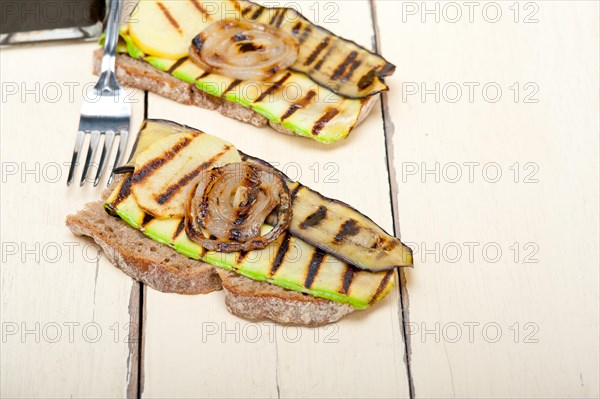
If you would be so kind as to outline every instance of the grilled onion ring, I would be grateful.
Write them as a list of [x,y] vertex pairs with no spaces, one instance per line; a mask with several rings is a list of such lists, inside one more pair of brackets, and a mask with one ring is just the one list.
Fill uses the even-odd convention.
[[295,62],[298,55],[299,45],[295,38],[290,34],[281,30],[276,30],[269,26],[262,24],[229,20],[214,22],[194,38],[190,47],[190,58],[199,66],[206,71],[218,73],[234,79],[258,81],[267,79],[279,71],[286,69]]
[[[186,232],[190,239],[209,251],[226,252],[247,251],[264,248],[282,234],[290,225],[292,214],[291,201],[289,190],[278,172],[266,166],[242,162],[229,164],[206,172],[193,192],[186,210]],[[260,235],[260,230],[266,219],[274,209],[277,214],[277,222],[271,231],[264,235]]]

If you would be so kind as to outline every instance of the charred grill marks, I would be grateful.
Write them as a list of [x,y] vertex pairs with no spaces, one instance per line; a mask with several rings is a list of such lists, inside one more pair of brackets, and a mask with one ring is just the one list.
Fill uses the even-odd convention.
[[286,232],[283,239],[281,244],[278,249],[274,260],[271,266],[270,274],[271,276],[275,274],[281,265],[286,254],[289,248],[290,234]]
[[199,53],[205,41],[205,38],[201,35],[203,34],[197,34],[192,40],[192,44],[196,51],[197,52]]
[[161,167],[166,163],[172,159],[181,151],[191,143],[191,139],[187,137],[177,143],[170,149],[164,153],[162,157],[155,158],[143,166],[130,177],[132,183],[137,183],[144,180]]
[[168,187],[166,191],[157,196],[156,197],[156,202],[162,205],[169,201],[173,196],[176,193],[186,184],[194,178],[200,173],[200,167],[184,176],[178,181]]
[[249,40],[252,39],[248,36],[240,32],[233,36],[231,38],[233,42],[236,42]]
[[168,74],[171,74],[189,58],[186,56],[177,60],[167,71]]
[[310,26],[306,26],[302,34],[299,39],[298,38],[300,44],[302,44],[307,40],[309,35],[311,34],[312,30]]
[[292,200],[293,201],[296,197],[298,193],[303,187],[302,185],[298,183],[298,185],[294,188],[290,194],[290,196]]
[[231,0],[231,1],[233,4],[235,10],[239,12],[241,9],[241,7],[237,0]]
[[241,235],[242,234],[240,230],[233,228],[235,229],[231,229],[230,232],[229,237],[231,240],[240,241]]
[[347,71],[342,77],[341,79],[343,80],[347,80],[351,78],[355,70],[360,66],[361,62],[360,60],[356,60],[354,61],[353,61],[350,67]]
[[279,28],[281,25],[285,16],[286,10],[282,10],[277,20],[276,25],[275,23],[276,28]]
[[[238,212],[237,218],[234,220],[233,224],[237,226],[241,225],[245,222],[248,217],[249,216],[247,212],[242,212]],[[243,210],[245,211],[245,209]]]
[[277,91],[283,84],[291,75],[292,74],[288,72],[287,74],[282,77],[282,78],[275,82],[269,87],[254,101],[255,103],[260,102],[269,95],[273,94],[276,90]]
[[304,63],[305,67],[313,63],[322,51],[328,46],[330,42],[330,38],[326,37],[323,41],[321,41],[306,60]]
[[348,295],[349,289],[350,286],[354,277],[354,275],[355,271],[353,267],[348,265],[345,274],[344,273],[342,288],[340,292],[341,294]]
[[360,229],[355,220],[349,219],[342,224],[339,231],[334,238],[334,242],[338,244],[343,241],[346,237],[353,236],[359,233]]
[[205,170],[211,166],[232,147],[229,145],[225,145],[223,150],[218,153],[192,171],[185,175],[176,182],[168,187],[164,192],[156,196],[155,196],[157,203],[162,205],[169,201],[173,196],[192,180],[198,176],[201,172]]
[[204,78],[208,76],[209,74],[210,76],[210,72],[206,71],[202,73],[202,74],[195,78],[195,80],[199,80]]
[[261,45],[257,45],[251,42],[246,42],[244,43],[239,43],[237,44],[238,48],[238,51],[243,53],[262,50],[265,48]]
[[331,108],[324,113],[314,124],[312,130],[312,134],[314,135],[318,135],[327,123],[336,116],[339,112],[339,110],[335,108]]
[[370,304],[374,303],[384,290],[390,279],[392,275],[393,271],[394,270],[389,270],[382,279],[377,289],[369,301],[369,305]]
[[301,22],[297,22],[292,29],[292,32],[293,36],[297,36],[298,34],[298,33],[302,27],[302,23]]
[[281,118],[282,123],[285,119],[286,119],[290,117],[292,115],[299,109],[304,107],[316,96],[316,92],[313,90],[309,90],[309,92],[301,99],[297,102],[293,104],[289,107]]
[[359,80],[357,85],[360,90],[363,90],[370,85],[371,85],[375,77],[376,67],[374,67],[362,76]]
[[201,249],[200,258],[204,258],[206,255],[208,251],[207,249],[203,248]]
[[185,226],[185,218],[181,218],[179,223],[172,237],[173,240],[175,240],[183,230]]
[[269,21],[269,24],[271,25],[275,24],[274,23],[278,18],[281,11],[279,9],[274,12]]
[[340,78],[344,73],[349,65],[352,64],[358,55],[357,51],[353,51],[348,54],[348,55],[343,62],[338,65],[332,74],[331,77],[332,80],[336,80]]
[[328,58],[333,49],[333,47],[329,47],[328,49],[322,57],[313,68],[317,71],[319,71],[322,66]]
[[311,259],[307,273],[304,285],[306,288],[310,289],[319,270],[321,264],[322,264],[324,256],[325,256],[325,252],[320,249],[316,250]]
[[260,7],[260,5],[257,9],[250,17],[251,20],[257,20],[255,19],[259,18],[263,11],[263,7]]
[[247,5],[242,11],[241,13],[242,17],[246,17],[249,12],[253,10],[253,9],[252,5]]
[[245,259],[248,253],[248,251],[240,251],[237,257],[236,262],[238,265],[242,263]]
[[154,220],[155,217],[152,215],[148,213],[145,213],[143,218],[142,225],[143,226],[145,226],[153,220]]
[[377,76],[381,77],[388,76],[394,72],[396,67],[396,66],[388,62],[387,62],[379,68],[377,72]]
[[194,6],[203,16],[208,18],[209,17],[209,13],[207,11],[198,0],[191,0],[191,1]]
[[317,226],[322,220],[326,218],[327,214],[327,208],[324,206],[319,206],[318,210],[313,213],[306,218],[300,225],[300,229],[305,229],[311,227]]
[[156,3],[170,24],[176,29],[178,33],[182,34],[182,31],[180,26],[177,21],[172,15],[162,2],[158,2]]
[[223,96],[225,96],[226,93],[232,90],[241,83],[241,80],[236,79],[226,88],[222,95]]
[[131,187],[132,181],[131,176],[125,178],[114,201],[111,204],[112,207],[116,207],[116,206],[127,198],[131,193]]

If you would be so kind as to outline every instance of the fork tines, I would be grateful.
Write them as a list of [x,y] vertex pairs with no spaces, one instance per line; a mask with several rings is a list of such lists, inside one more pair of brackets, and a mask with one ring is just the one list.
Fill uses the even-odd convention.
[[[118,85],[113,73],[102,75],[96,87],[91,88],[82,105],[80,121],[68,177],[67,186],[72,183],[86,133],[90,134],[89,147],[85,159],[80,185],[83,186],[89,179],[91,163],[95,160],[101,136],[105,136],[104,142],[94,182],[94,186],[98,185],[107,164],[107,158],[111,152],[112,145],[116,136],[120,136],[119,145],[113,166],[113,170],[120,165],[126,148],[131,114],[131,106],[126,99],[126,95]],[[112,172],[108,184],[112,181],[113,176]]]
[[120,130],[113,130],[101,131],[97,130],[87,131],[79,130],[77,134],[75,145],[70,166],[67,184],[69,185],[73,182],[76,169],[83,146],[85,135],[90,133],[90,139],[79,186],[81,186],[88,182],[92,164],[96,157],[100,140],[100,136],[104,136],[104,141],[95,177],[93,181],[94,186],[98,185],[107,165],[107,158],[110,154],[116,136],[120,136],[119,144],[109,178],[107,184],[111,183],[114,177],[112,170],[120,165],[126,146],[128,135],[128,127]]

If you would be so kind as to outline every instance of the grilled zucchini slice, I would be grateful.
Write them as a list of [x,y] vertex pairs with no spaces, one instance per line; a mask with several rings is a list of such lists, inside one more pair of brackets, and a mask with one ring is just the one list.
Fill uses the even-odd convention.
[[189,131],[174,135],[169,135],[152,144],[135,159],[135,171],[131,177],[131,190],[139,205],[150,214],[157,218],[176,217],[183,217],[185,213],[185,206],[196,183],[201,179],[204,172],[218,166],[241,161],[238,151],[229,143],[215,136],[195,131]]
[[289,230],[291,234],[331,254],[362,269],[373,271],[389,270],[395,267],[412,266],[412,251],[397,238],[389,235],[369,218],[347,204],[340,201],[325,197],[307,187],[295,182],[288,182],[288,186],[294,194],[293,205],[293,215]]

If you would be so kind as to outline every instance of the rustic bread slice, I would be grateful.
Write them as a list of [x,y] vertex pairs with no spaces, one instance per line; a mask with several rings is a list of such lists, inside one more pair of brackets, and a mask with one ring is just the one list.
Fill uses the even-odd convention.
[[284,324],[298,324],[308,326],[317,326],[333,322],[356,310],[350,305],[337,303],[332,301],[285,289],[268,283],[256,281],[226,270],[216,269],[222,280],[223,287],[226,294],[225,300],[228,310],[233,314],[251,320],[269,319]]
[[108,215],[103,208],[103,200],[86,204],[83,210],[67,217],[66,224],[75,235],[91,237],[102,249],[111,262],[131,277],[146,284],[151,287],[160,291],[184,294],[205,294],[222,288],[220,279],[213,267],[178,254],[173,250],[148,238],[138,231],[130,227],[119,218]]
[[138,231],[132,228],[119,218],[111,216],[103,209],[104,200],[110,191],[104,193],[103,200],[86,204],[83,210],[67,217],[66,224],[76,236],[90,236],[102,249],[111,262],[128,275],[159,291],[183,294],[204,294],[225,288],[225,300],[228,310],[235,315],[252,320],[268,319],[281,323],[314,326],[334,322],[356,309],[350,306],[285,289],[265,282],[259,282],[212,266],[189,258],[164,245],[155,242]]

